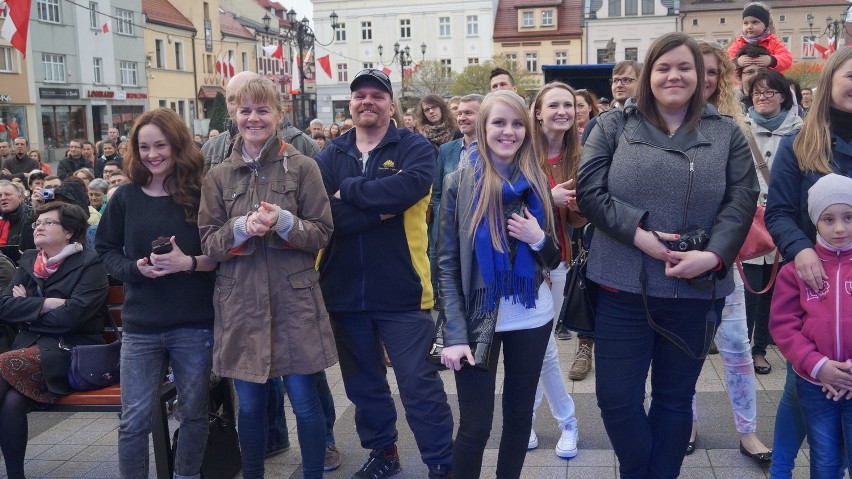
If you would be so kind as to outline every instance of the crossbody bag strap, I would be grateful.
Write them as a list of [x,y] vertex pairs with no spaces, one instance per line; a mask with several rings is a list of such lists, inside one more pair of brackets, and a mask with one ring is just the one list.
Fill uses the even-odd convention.
[[761,153],[751,131],[747,129],[744,132],[752,153],[755,166],[761,174],[766,184],[769,185],[770,175],[768,164]]

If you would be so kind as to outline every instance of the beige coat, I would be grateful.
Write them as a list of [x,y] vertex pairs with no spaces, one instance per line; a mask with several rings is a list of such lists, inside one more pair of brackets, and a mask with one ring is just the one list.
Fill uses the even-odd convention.
[[[208,173],[203,182],[199,222],[203,252],[219,262],[214,301],[215,313],[213,369],[217,375],[259,383],[276,376],[314,373],[332,366],[337,360],[335,344],[314,265],[317,252],[327,244],[333,229],[330,206],[316,162],[283,142],[274,142],[263,150],[258,169],[251,168],[241,157],[242,139],[237,139],[231,157]],[[275,204],[293,214],[293,225],[285,241],[275,230],[262,237],[252,237],[245,243],[246,249],[240,254],[234,254],[234,227],[237,220],[258,207],[261,201]]]

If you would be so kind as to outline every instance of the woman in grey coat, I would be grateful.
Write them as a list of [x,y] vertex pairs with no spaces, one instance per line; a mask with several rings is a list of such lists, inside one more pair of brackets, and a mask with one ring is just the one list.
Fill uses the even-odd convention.
[[[746,236],[756,206],[758,186],[746,138],[734,122],[703,101],[704,63],[697,43],[688,35],[672,32],[657,39],[648,51],[634,106],[602,115],[583,149],[577,192],[580,209],[596,229],[591,245],[587,276],[601,286],[597,297],[596,350],[598,404],[624,478],[677,478],[691,429],[691,403],[696,381],[727,296],[735,286],[728,272]],[[649,367],[653,367],[651,409],[646,413],[643,407],[645,382]]]

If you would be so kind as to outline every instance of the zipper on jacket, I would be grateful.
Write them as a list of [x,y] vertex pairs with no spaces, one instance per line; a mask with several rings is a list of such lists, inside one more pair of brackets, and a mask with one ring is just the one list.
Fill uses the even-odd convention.
[[836,254],[838,262],[835,285],[835,316],[836,334],[835,338],[836,344],[836,354],[835,359],[838,361],[842,361],[841,354],[841,326],[840,319],[841,305],[840,301],[841,297],[841,288],[843,285],[841,282],[841,271],[843,264],[841,257],[841,252],[838,250]]

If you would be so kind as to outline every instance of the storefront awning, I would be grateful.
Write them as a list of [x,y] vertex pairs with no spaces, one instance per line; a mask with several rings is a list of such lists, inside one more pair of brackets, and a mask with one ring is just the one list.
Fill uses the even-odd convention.
[[225,96],[225,91],[222,87],[216,86],[201,86],[198,94],[198,98],[203,100],[206,99],[214,99],[217,93],[221,93]]

